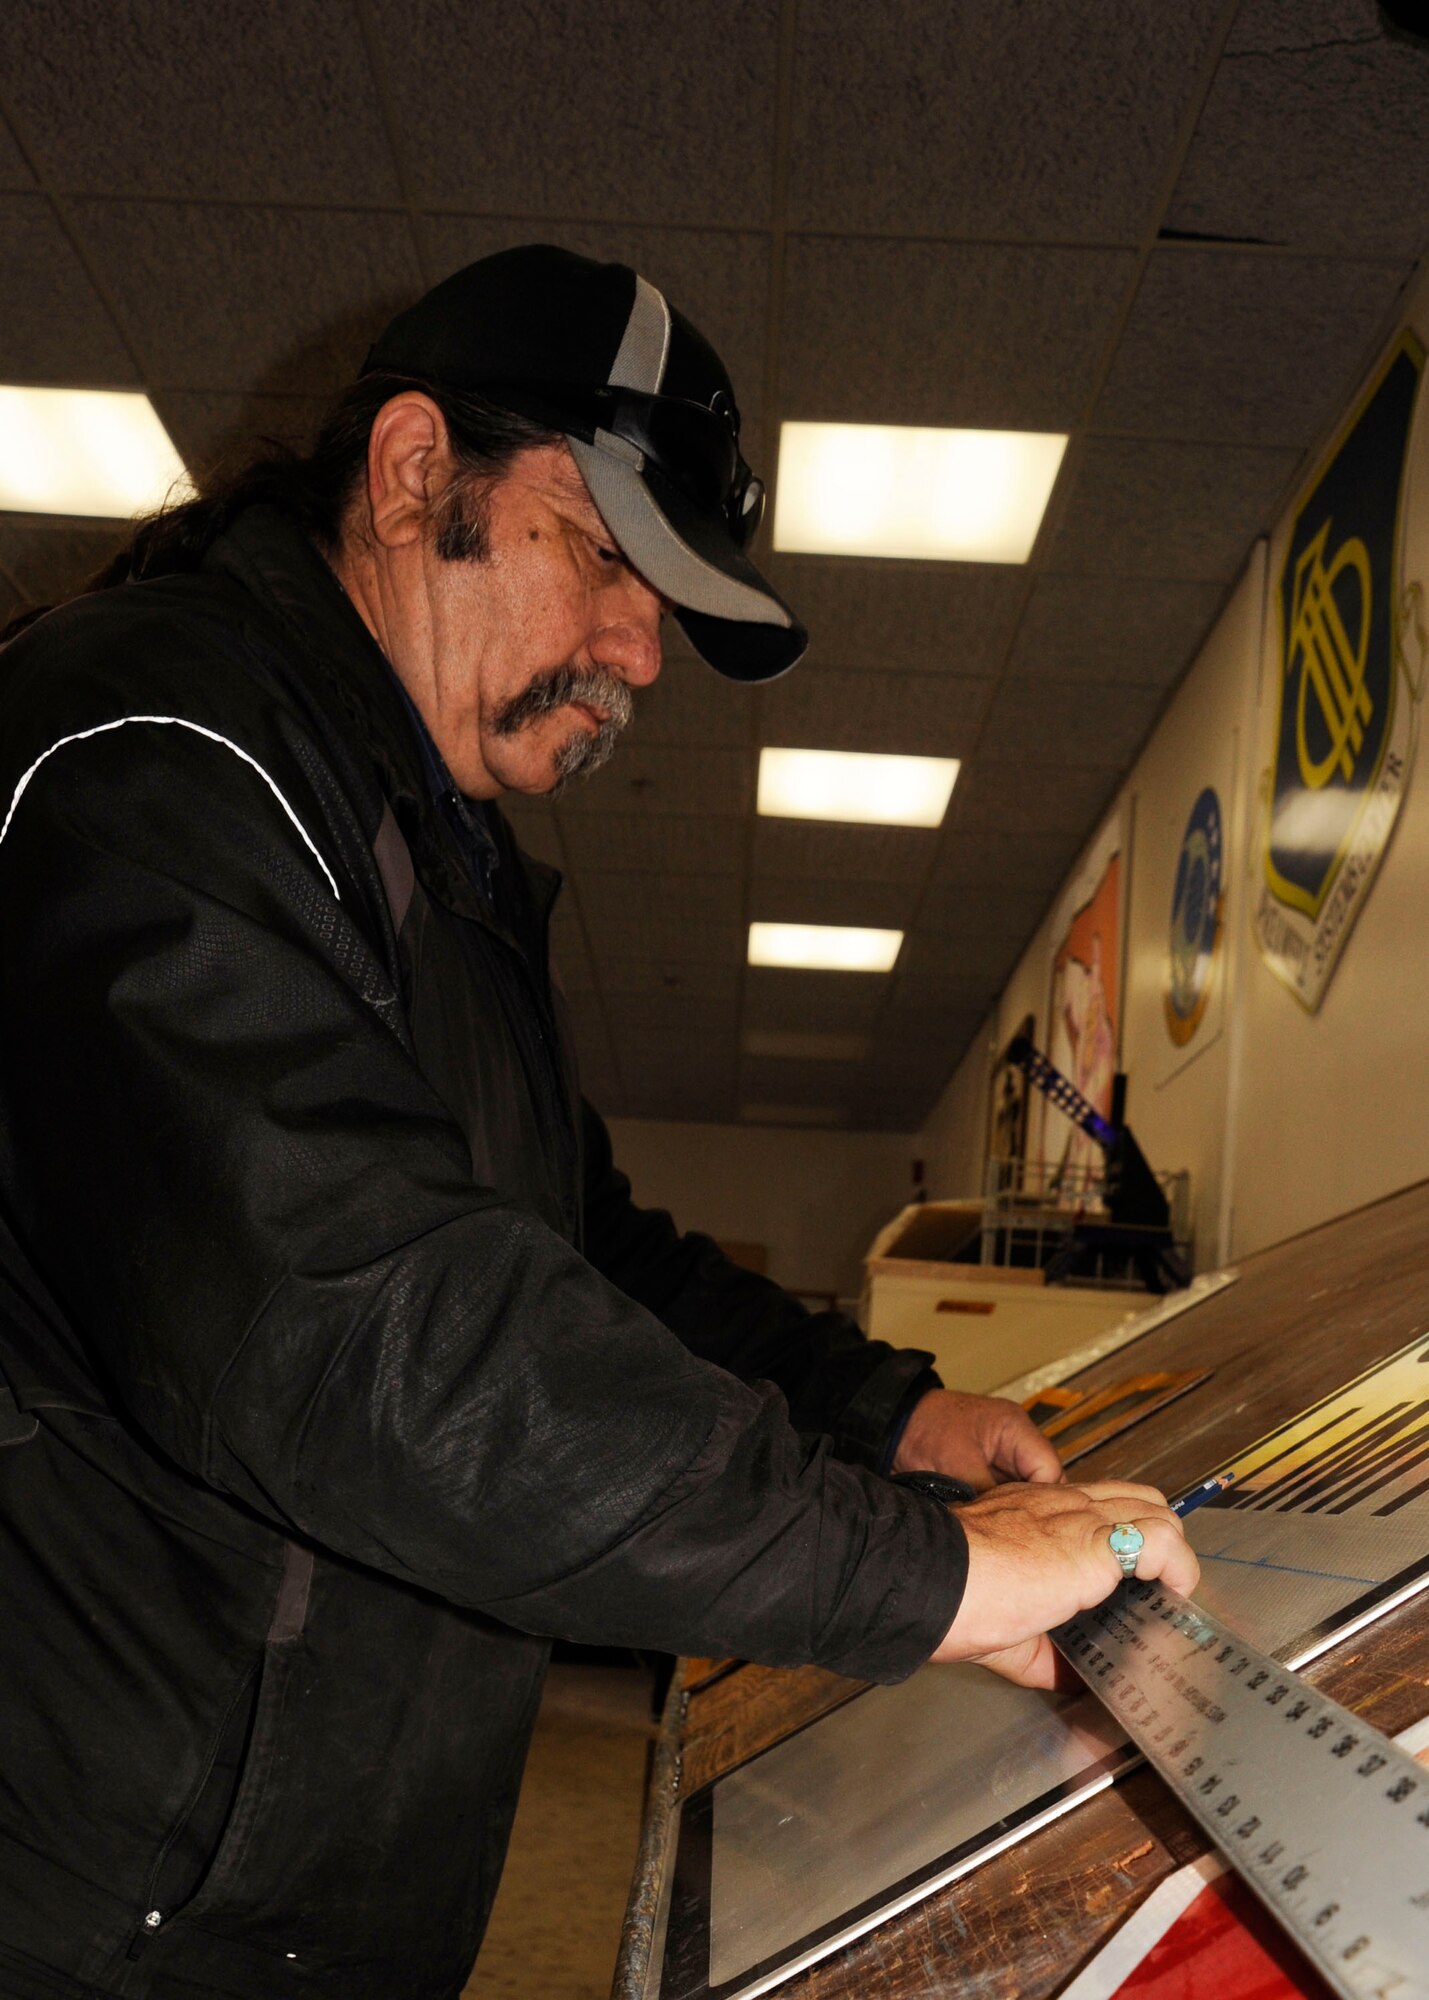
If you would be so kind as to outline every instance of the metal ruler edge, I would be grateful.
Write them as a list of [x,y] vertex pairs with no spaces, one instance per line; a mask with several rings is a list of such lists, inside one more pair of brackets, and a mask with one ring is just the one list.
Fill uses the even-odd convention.
[[[1119,1723],[1184,1807],[1343,2000],[1429,2000],[1429,1772],[1378,1731],[1194,1603],[1157,1584],[1129,1578],[1101,1605],[1077,1615],[1050,1635],[1064,1657]],[[1368,1616],[1297,1658],[1300,1666],[1370,1620]],[[1429,1582],[1424,1577],[1375,1609],[1376,1618]]]

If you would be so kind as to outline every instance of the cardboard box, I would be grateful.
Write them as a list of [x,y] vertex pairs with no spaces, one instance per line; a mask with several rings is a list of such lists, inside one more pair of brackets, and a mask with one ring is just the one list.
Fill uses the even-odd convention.
[[1145,1295],[1115,1287],[1047,1285],[1042,1270],[985,1266],[968,1260],[979,1247],[983,1203],[946,1201],[909,1205],[878,1234],[866,1258],[861,1318],[868,1334],[896,1346],[929,1349],[947,1387],[989,1394],[1028,1372],[1073,1351],[1145,1310]]

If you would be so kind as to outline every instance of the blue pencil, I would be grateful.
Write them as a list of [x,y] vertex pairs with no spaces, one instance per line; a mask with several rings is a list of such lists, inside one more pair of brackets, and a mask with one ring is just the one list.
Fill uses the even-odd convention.
[[1171,1512],[1182,1519],[1225,1490],[1234,1483],[1234,1474],[1214,1475],[1171,1503]]

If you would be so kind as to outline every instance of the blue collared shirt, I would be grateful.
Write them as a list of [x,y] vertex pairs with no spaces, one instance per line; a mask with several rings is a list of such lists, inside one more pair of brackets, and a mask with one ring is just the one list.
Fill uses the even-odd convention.
[[501,860],[481,803],[468,800],[459,790],[419,710],[401,680],[388,665],[410,717],[431,795],[455,836],[473,885],[494,912],[496,905],[495,874]]

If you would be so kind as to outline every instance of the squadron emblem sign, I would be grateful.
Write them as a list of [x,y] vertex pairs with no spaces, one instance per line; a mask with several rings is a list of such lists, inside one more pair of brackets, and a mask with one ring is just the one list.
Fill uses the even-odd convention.
[[1265,780],[1264,883],[1253,919],[1257,941],[1270,968],[1310,1012],[1316,1010],[1387,847],[1412,763],[1417,735],[1421,660],[1406,661],[1400,628],[1415,602],[1399,575],[1401,475],[1425,356],[1415,340],[1406,334],[1374,384],[1296,514],[1279,584],[1279,706],[1273,765]]

